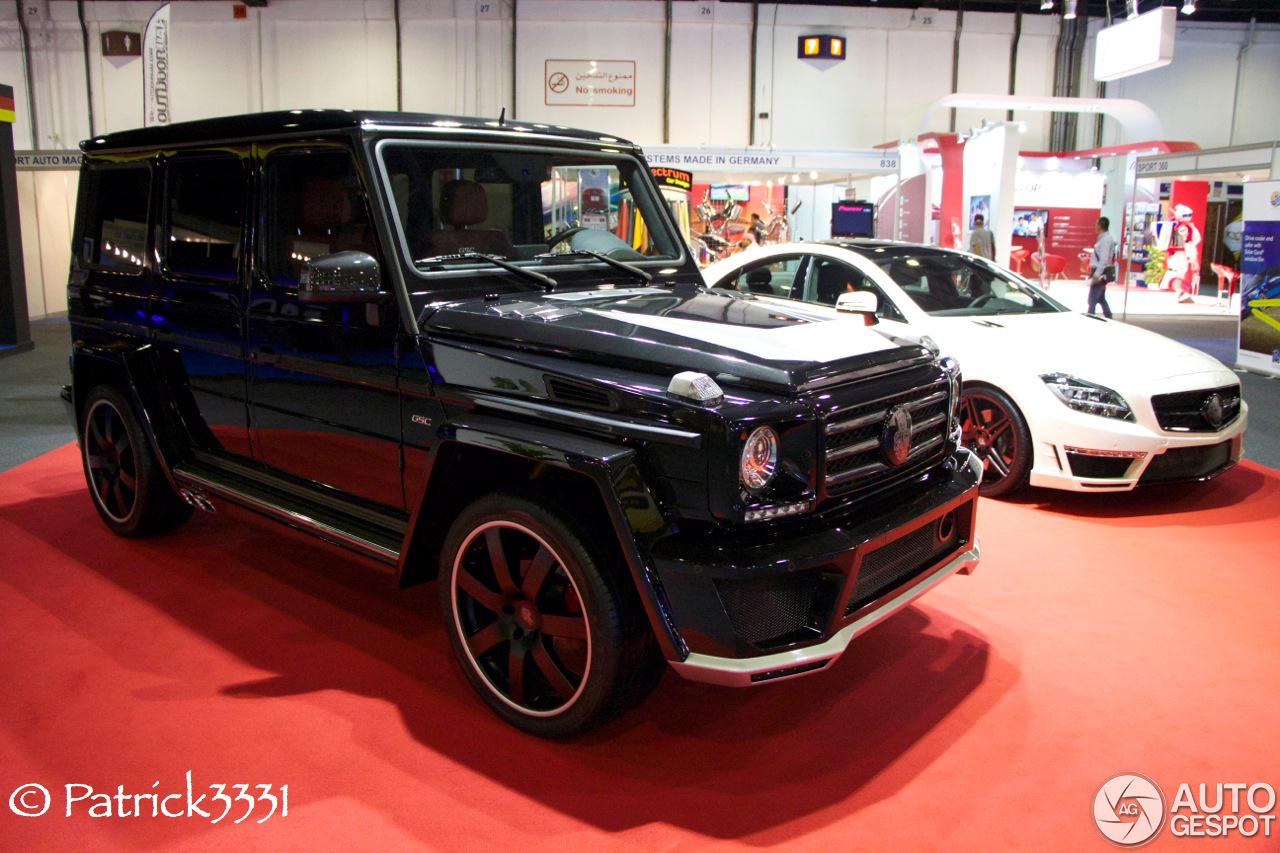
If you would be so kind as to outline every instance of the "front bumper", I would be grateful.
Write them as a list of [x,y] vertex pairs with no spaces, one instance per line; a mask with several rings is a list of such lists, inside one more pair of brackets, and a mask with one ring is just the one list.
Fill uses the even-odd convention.
[[827,668],[838,659],[854,638],[905,607],[951,575],[958,573],[969,574],[978,563],[980,554],[979,542],[975,536],[971,547],[918,579],[915,583],[902,588],[861,613],[857,618],[825,641],[812,646],[751,658],[739,659],[692,653],[684,662],[673,662],[672,666],[684,677],[691,680],[728,686],[751,686],[759,683],[816,672]]
[[1074,491],[1129,491],[1140,485],[1208,480],[1232,468],[1241,458],[1243,437],[1248,425],[1248,408],[1242,405],[1240,414],[1219,432],[1158,432],[1147,425],[1091,419],[1083,429],[1078,418],[1053,419],[1031,425],[1035,439],[1035,457],[1029,479],[1030,485]]
[[974,527],[981,463],[962,449],[943,466],[894,493],[880,495],[850,510],[758,532],[736,531],[725,536],[677,534],[657,545],[651,557],[667,601],[669,614],[687,653],[671,663],[685,678],[727,685],[746,685],[818,671],[829,666],[855,637],[903,607],[952,574],[971,572],[978,562],[979,549]]

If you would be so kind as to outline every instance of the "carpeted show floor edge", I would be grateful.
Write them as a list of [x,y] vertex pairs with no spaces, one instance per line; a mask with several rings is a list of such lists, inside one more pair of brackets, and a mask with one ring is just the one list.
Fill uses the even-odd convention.
[[[1071,495],[1037,491],[1021,501],[980,503],[981,565],[972,577],[955,577],[857,641],[828,673],[750,690],[704,687],[668,674],[645,706],[585,739],[557,745],[526,737],[502,724],[473,697],[449,658],[431,584],[400,592],[362,561],[235,510],[199,516],[175,533],[136,542],[113,537],[97,520],[72,445],[0,474],[0,846],[11,850],[721,850],[1107,850],[1092,818],[1095,793],[1111,774],[1136,771],[1159,784],[1171,808],[1179,785],[1280,784],[1280,618],[1280,473],[1247,462],[1209,484],[1115,495]],[[1280,850],[1280,829],[1222,838],[1176,836],[1168,819],[1147,850]],[[287,784],[289,812],[268,815],[267,792],[280,799]]]

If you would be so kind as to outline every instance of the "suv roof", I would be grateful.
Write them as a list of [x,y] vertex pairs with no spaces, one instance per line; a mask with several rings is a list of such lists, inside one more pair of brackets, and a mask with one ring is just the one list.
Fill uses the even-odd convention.
[[527,137],[535,135],[550,138],[571,139],[615,146],[634,147],[630,141],[597,133],[557,125],[432,114],[360,110],[324,109],[305,109],[218,117],[111,133],[80,142],[80,147],[86,153],[176,145],[252,139],[271,136],[392,127],[441,132],[477,132]]

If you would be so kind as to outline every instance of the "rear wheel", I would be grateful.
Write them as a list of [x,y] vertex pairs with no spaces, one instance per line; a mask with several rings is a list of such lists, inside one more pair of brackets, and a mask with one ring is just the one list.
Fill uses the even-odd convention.
[[1025,421],[1016,405],[1000,390],[985,384],[965,387],[961,400],[962,442],[983,461],[984,471],[980,492],[983,496],[996,497],[1013,494],[1027,485],[1031,463],[1031,436]]
[[162,531],[177,526],[188,518],[191,510],[172,489],[129,402],[116,388],[104,385],[93,389],[86,400],[80,431],[80,443],[86,480],[96,509],[107,526],[120,535],[134,537]]
[[628,578],[621,572],[606,570],[609,551],[596,546],[585,532],[569,521],[570,516],[523,495],[495,494],[477,500],[454,522],[441,555],[441,615],[454,652],[472,686],[498,715],[526,732],[545,737],[565,737],[583,732],[638,703],[654,686],[664,666]]

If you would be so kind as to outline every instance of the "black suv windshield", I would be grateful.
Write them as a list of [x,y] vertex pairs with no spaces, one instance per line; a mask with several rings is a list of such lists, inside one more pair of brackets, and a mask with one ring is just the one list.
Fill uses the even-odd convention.
[[377,148],[398,234],[415,269],[422,275],[470,265],[485,265],[477,255],[485,255],[514,264],[546,264],[548,254],[563,254],[564,264],[599,264],[598,254],[623,262],[679,258],[679,242],[657,211],[661,203],[640,160],[619,154],[510,146],[463,146],[404,140],[385,140]]
[[915,304],[931,316],[963,316],[1001,314],[1048,313],[1068,310],[1038,289],[1012,274],[993,265],[958,254],[896,247],[891,249],[862,250],[862,254],[874,262],[892,278]]

